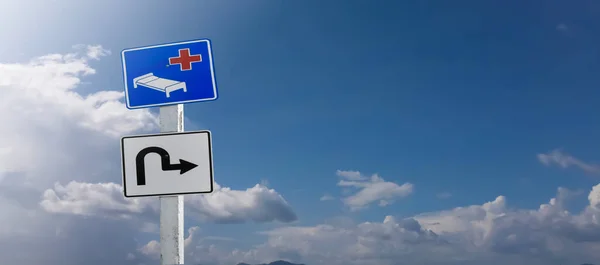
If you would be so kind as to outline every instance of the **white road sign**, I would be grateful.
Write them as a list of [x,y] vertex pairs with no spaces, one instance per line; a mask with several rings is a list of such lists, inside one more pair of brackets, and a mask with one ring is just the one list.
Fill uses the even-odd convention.
[[123,176],[124,197],[130,197],[178,195],[200,193],[211,193],[213,189],[213,174],[211,136],[209,131],[196,131],[192,132],[166,133],[149,135],[131,136],[123,137],[121,141]]

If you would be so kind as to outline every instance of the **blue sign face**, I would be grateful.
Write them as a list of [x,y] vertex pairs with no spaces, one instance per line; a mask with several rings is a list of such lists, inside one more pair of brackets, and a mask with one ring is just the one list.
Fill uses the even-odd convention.
[[126,104],[129,109],[135,109],[213,100],[217,99],[217,90],[214,72],[212,53],[210,41],[207,39],[182,42],[127,49],[122,51],[122,62],[125,87]]

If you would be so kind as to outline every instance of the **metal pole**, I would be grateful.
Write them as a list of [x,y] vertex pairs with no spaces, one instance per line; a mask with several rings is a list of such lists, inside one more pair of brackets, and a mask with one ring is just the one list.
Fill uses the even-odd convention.
[[[160,239],[161,265],[172,265],[184,263],[184,203],[183,196],[160,196]],[[183,104],[161,107],[160,108],[159,120],[161,132],[184,132],[184,109]]]

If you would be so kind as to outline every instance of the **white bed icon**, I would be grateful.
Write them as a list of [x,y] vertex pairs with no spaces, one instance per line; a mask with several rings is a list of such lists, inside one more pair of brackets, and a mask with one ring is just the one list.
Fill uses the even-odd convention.
[[169,98],[171,92],[182,89],[184,93],[187,92],[186,83],[178,81],[162,78],[156,76],[155,77],[153,73],[149,73],[135,78],[133,80],[134,89],[140,86],[152,89],[166,93],[166,97]]

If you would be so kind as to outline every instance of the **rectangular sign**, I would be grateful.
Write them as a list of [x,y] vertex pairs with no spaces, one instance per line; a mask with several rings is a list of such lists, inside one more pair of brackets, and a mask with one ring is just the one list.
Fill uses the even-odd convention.
[[211,45],[210,40],[206,39],[188,41],[126,49],[121,52],[126,102],[126,106],[131,109],[154,107],[213,100],[217,100],[217,89],[215,77]]
[[121,142],[124,197],[158,196],[179,195],[201,193],[212,193],[214,184],[211,139],[210,131],[196,131],[192,132],[168,133],[122,137]]

